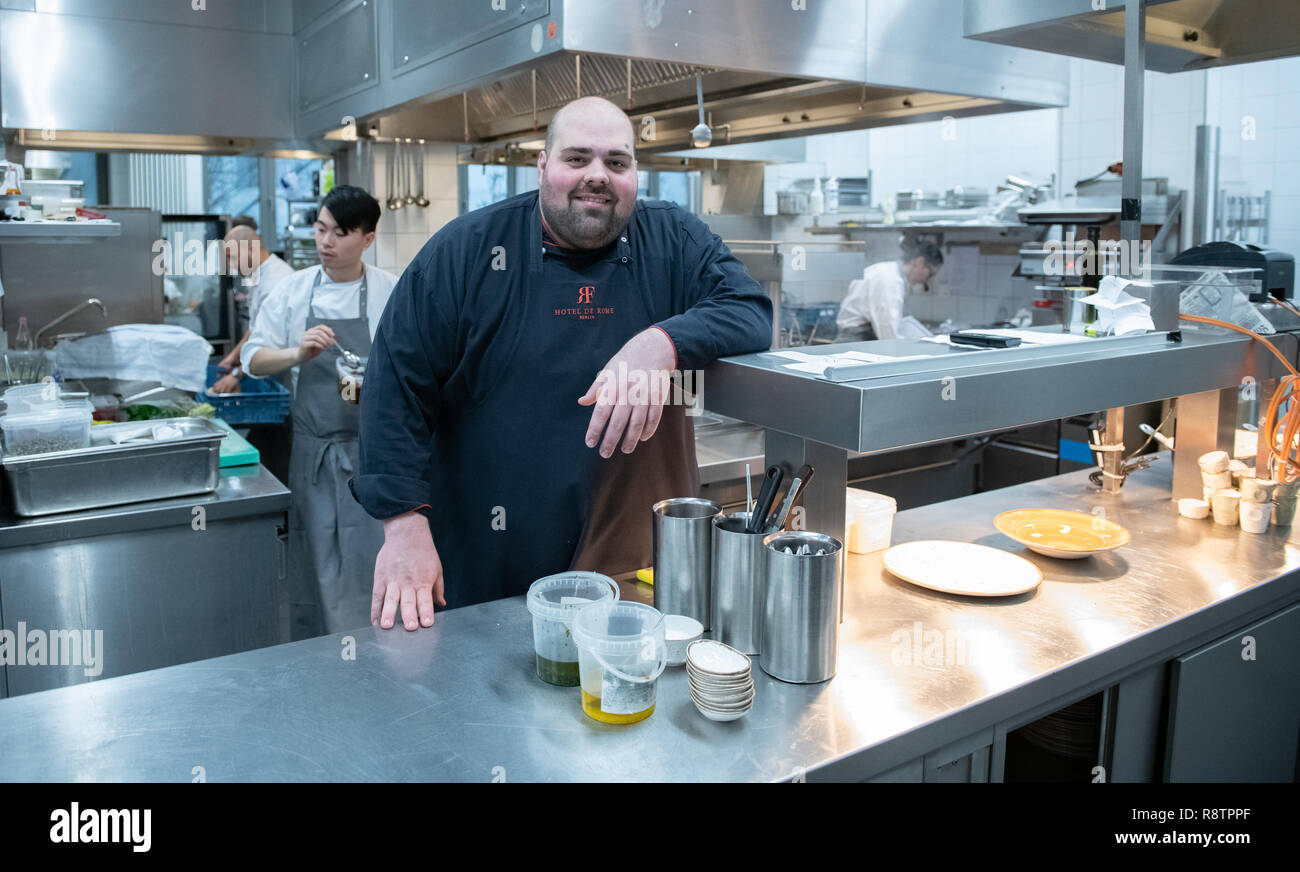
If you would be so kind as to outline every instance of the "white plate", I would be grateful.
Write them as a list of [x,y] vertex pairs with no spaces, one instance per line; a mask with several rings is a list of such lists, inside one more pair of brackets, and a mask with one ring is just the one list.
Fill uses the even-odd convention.
[[1042,573],[1034,564],[1017,555],[991,547],[970,543],[939,540],[921,540],[893,546],[884,553],[883,562],[886,569],[899,578],[922,587],[938,591],[973,596],[1007,596],[1021,594],[1036,588],[1042,583]]

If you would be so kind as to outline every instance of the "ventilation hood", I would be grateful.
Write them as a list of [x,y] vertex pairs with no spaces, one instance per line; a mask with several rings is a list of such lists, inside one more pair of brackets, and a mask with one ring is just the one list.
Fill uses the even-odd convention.
[[[1300,4],[1295,0],[1147,0],[1145,69],[1167,73],[1262,60],[1300,54]],[[1112,0],[1099,4],[1094,0],[964,0],[965,34],[972,38],[995,43],[1120,64],[1124,62],[1124,0]]]
[[356,134],[460,142],[474,161],[527,161],[540,145],[550,116],[577,96],[604,96],[627,110],[639,132],[638,152],[646,156],[690,147],[690,129],[697,123],[696,76],[701,76],[705,112],[718,145],[934,119],[1064,105],[1068,95],[1068,62],[1056,56],[967,40],[951,0],[789,0],[758,3],[748,0],[515,0],[458,5],[451,21],[442,5],[410,0],[374,4],[355,0],[306,21],[295,19],[299,136],[347,139]]

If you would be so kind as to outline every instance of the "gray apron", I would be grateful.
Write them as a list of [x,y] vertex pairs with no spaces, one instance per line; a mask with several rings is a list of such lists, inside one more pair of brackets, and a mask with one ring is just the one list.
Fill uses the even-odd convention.
[[[293,439],[288,483],[293,494],[290,515],[290,535],[295,557],[290,572],[290,619],[293,640],[368,626],[375,559],[383,542],[383,523],[369,516],[349,492],[348,481],[358,468],[359,405],[346,403],[339,395],[335,362],[338,353],[327,351],[300,365],[292,411]],[[314,316],[314,294],[325,271],[320,267],[309,294],[306,327],[325,325],[332,329],[339,345],[363,357],[369,356],[371,342],[367,311],[368,283],[363,272],[359,296],[359,318],[324,319]]]

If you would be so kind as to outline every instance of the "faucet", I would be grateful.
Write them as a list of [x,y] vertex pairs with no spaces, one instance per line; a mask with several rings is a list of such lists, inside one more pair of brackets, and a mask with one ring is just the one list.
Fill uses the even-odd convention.
[[44,333],[60,323],[70,318],[82,310],[90,306],[97,306],[100,310],[103,317],[107,318],[107,309],[105,304],[97,298],[90,298],[52,320],[38,330],[33,338],[33,349],[39,349],[41,337]]

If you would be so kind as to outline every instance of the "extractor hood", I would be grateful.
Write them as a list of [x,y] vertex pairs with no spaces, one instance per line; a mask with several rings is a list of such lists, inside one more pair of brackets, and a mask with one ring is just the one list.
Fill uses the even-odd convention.
[[451,16],[446,4],[398,0],[378,4],[355,0],[295,21],[299,136],[345,138],[353,132],[470,144],[474,161],[530,159],[553,112],[577,96],[602,95],[627,110],[638,129],[638,151],[646,156],[690,147],[690,130],[697,122],[696,75],[702,78],[704,109],[718,145],[924,120],[1064,105],[1068,95],[1068,62],[1050,55],[966,40],[952,0],[636,0],[527,0],[457,4]]
[[[1300,3],[1295,0],[1147,0],[1146,29],[1146,69],[1166,73],[1269,59],[1300,54]],[[964,0],[965,34],[969,37],[994,43],[1119,64],[1124,63],[1124,0]]]

